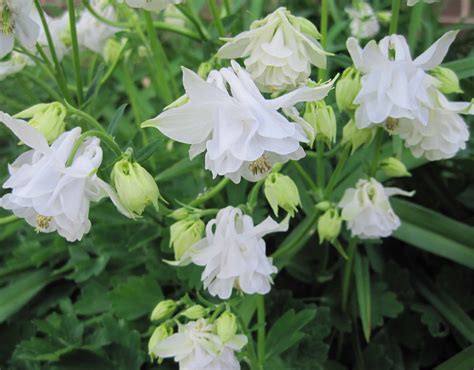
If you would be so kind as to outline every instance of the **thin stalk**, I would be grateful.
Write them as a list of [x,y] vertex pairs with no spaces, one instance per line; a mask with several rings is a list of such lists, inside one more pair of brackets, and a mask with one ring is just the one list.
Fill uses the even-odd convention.
[[383,130],[379,128],[377,130],[374,142],[374,149],[373,153],[372,162],[369,171],[369,175],[370,177],[374,177],[377,171],[377,169],[379,161],[379,156],[380,154],[383,137]]
[[226,15],[229,16],[230,16],[232,11],[231,7],[230,0],[224,0],[223,3],[226,11]]
[[142,120],[141,114],[137,98],[136,92],[136,88],[134,85],[128,69],[128,64],[125,60],[122,64],[122,78],[126,92],[128,96],[132,110],[136,125],[138,126],[141,124]]
[[195,27],[203,40],[205,41],[209,40],[209,37],[199,18],[195,16],[194,12],[192,10],[189,6],[188,4],[180,4],[176,5],[176,7]]
[[[328,19],[328,15],[329,11],[328,2],[330,0],[322,0],[321,7],[321,21],[320,25],[321,41],[321,45],[325,50],[327,46]],[[326,77],[326,70],[320,68],[318,71],[318,79],[323,81]]]
[[76,23],[76,17],[74,5],[74,0],[67,0],[67,3],[69,15],[69,22],[71,38],[72,47],[73,55],[73,62],[75,73],[77,91],[78,105],[81,106],[84,100],[83,86],[80,61],[79,46],[77,34]]
[[261,180],[255,184],[252,189],[249,195],[247,203],[247,207],[250,214],[252,214],[257,204],[258,195],[261,187],[263,185],[264,181],[265,180]]
[[295,168],[305,182],[311,189],[314,193],[318,193],[318,189],[316,185],[313,181],[309,174],[306,172],[299,162],[295,161],[291,161],[292,166]]
[[341,306],[343,311],[345,312],[347,308],[348,297],[349,295],[350,280],[352,272],[354,256],[357,245],[357,241],[353,237],[349,243],[347,254],[348,259],[345,262],[342,279],[342,291]]
[[247,327],[247,326],[239,313],[236,314],[237,318],[239,322],[241,330],[248,339],[249,343],[246,346],[246,352],[247,350],[249,356],[250,368],[253,370],[258,370],[259,366],[258,358],[256,353],[255,351],[255,347],[253,342],[252,337]]
[[86,9],[97,19],[103,23],[113,27],[123,28],[127,28],[131,25],[128,23],[121,22],[115,21],[113,21],[104,17],[95,11],[95,10],[90,4],[89,0],[83,0],[83,3]]
[[28,71],[24,70],[23,69],[22,73],[24,76],[28,78],[37,85],[39,86],[47,92],[51,97],[52,98],[57,101],[61,101],[62,97],[44,81]]
[[216,27],[218,31],[220,37],[224,37],[225,35],[225,30],[221,19],[220,16],[219,10],[216,3],[216,0],[208,0],[209,7],[211,11],[214,21]]
[[14,222],[20,219],[17,216],[13,215],[10,216],[8,216],[0,218],[0,225],[6,225]]
[[263,369],[265,362],[265,349],[266,331],[265,324],[266,326],[265,308],[264,295],[257,295],[257,319],[258,323],[257,340],[257,350],[260,368]]
[[408,37],[408,42],[410,49],[413,54],[415,53],[418,39],[418,32],[422,24],[423,11],[425,6],[424,2],[419,2],[412,8],[410,17]]
[[189,38],[197,41],[201,41],[202,39],[200,35],[186,28],[181,27],[171,24],[159,21],[154,21],[153,24],[155,28],[161,30],[165,31],[169,31]]
[[325,192],[325,198],[327,199],[330,197],[333,190],[339,179],[343,169],[346,162],[349,157],[350,151],[351,150],[349,145],[347,145],[344,149],[340,158],[333,173],[332,174],[328,182]]
[[227,178],[223,178],[217,185],[212,188],[207,192],[199,196],[194,200],[189,203],[189,206],[194,207],[195,207],[204,203],[208,200],[212,198],[222,191],[227,185],[229,183],[229,179]]
[[89,130],[91,131],[87,131],[81,135],[79,137],[75,143],[67,161],[67,166],[71,166],[73,162],[75,156],[79,148],[85,139],[92,136],[99,138],[102,142],[106,144],[116,156],[116,157],[120,157],[122,154],[122,150],[113,139],[112,137],[105,132],[101,131],[93,130]]
[[106,130],[97,120],[87,113],[70,105],[66,100],[65,102],[64,102],[69,112],[70,113],[74,114],[86,120],[90,125],[92,127],[97,130],[102,132],[106,132]]
[[319,189],[323,189],[325,185],[326,177],[325,171],[324,150],[324,142],[321,140],[317,140],[316,145],[316,150],[317,154],[316,161],[316,171],[317,169],[316,178],[316,182]]
[[392,0],[391,17],[391,19],[389,31],[389,35],[397,33],[398,25],[399,14],[400,10],[400,6],[401,0]]

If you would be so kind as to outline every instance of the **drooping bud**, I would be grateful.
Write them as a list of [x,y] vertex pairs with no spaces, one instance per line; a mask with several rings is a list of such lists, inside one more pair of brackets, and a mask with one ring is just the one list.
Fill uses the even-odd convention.
[[460,86],[458,77],[454,71],[448,68],[438,66],[429,72],[438,80],[440,84],[439,89],[442,93],[446,94],[455,93],[461,93],[463,92]]
[[155,355],[157,345],[162,341],[168,337],[173,334],[173,329],[164,324],[162,324],[155,329],[148,343],[148,352],[153,362],[156,358],[158,358],[159,357]]
[[339,110],[355,110],[357,106],[353,103],[355,98],[359,92],[361,87],[360,76],[360,72],[352,67],[348,67],[343,73],[341,77],[338,81],[336,85],[335,93],[336,97],[336,102],[338,106]]
[[205,316],[207,312],[207,311],[203,306],[199,305],[195,305],[188,308],[184,311],[181,314],[187,318],[192,320],[196,320],[201,318]]
[[407,170],[404,164],[399,160],[393,157],[389,157],[391,158],[387,158],[380,162],[380,167],[383,171],[386,176],[391,177],[400,177],[411,176],[411,175]]
[[150,319],[153,321],[157,321],[162,319],[173,313],[176,309],[177,305],[175,301],[171,300],[165,300],[160,302],[155,306],[155,307],[151,314]]
[[236,335],[237,331],[237,319],[235,315],[230,312],[226,311],[227,312],[222,313],[216,321],[217,334],[224,344],[231,339]]
[[202,239],[202,234],[204,230],[205,226],[204,222],[200,219],[193,217],[181,220],[173,224],[170,228],[170,245],[174,250],[175,258],[178,262],[182,258],[185,252],[194,244],[198,241]]
[[314,38],[315,39],[320,39],[321,35],[318,30],[316,26],[310,21],[304,17],[300,17],[289,15],[288,17],[291,23],[298,28],[301,32],[310,36]]
[[189,211],[185,208],[181,208],[177,209],[167,216],[177,220],[182,220],[188,217],[189,215]]
[[158,200],[160,195],[158,187],[152,175],[137,162],[132,162],[126,159],[122,159],[115,164],[111,174],[111,179],[119,197],[126,209],[136,216],[140,216],[148,205],[153,204],[155,208],[158,208]]
[[290,177],[277,173],[270,173],[265,180],[264,187],[264,194],[274,213],[278,216],[279,207],[283,209],[292,217],[293,217],[298,207],[301,203],[297,186]]
[[67,112],[66,106],[58,102],[54,102],[50,103],[37,104],[15,115],[15,118],[27,119],[30,118],[28,123],[43,135],[50,144],[59,137],[65,130],[65,119]]
[[339,214],[339,211],[335,208],[329,208],[318,220],[318,232],[319,236],[320,244],[326,240],[332,242],[337,238],[340,232],[342,223],[342,219]]
[[373,140],[375,136],[376,130],[373,128],[367,128],[361,129],[357,127],[355,121],[351,119],[346,125],[343,129],[342,145],[349,143],[352,148],[352,153],[354,153],[360,146],[365,145],[369,145]]
[[320,211],[327,211],[330,207],[331,209],[331,203],[328,201],[323,201],[316,204],[316,209]]
[[323,101],[319,101],[315,102],[307,102],[305,112],[303,117],[305,121],[309,123],[314,129],[316,134],[316,138],[324,141],[328,146],[335,142],[336,139],[337,127],[335,115],[332,107],[328,105]]

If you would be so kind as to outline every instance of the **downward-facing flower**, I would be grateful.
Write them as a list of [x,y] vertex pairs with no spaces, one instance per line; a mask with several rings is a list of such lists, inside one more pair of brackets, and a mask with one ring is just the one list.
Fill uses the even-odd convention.
[[203,80],[195,73],[183,68],[183,82],[189,102],[176,108],[168,109],[155,118],[142,124],[142,127],[155,127],[168,137],[180,142],[191,144],[190,153],[191,159],[205,151],[205,168],[211,170],[214,176],[226,176],[238,184],[242,177],[250,181],[257,181],[265,177],[275,163],[283,163],[291,159],[296,160],[302,158],[305,154],[299,142],[309,142],[305,130],[312,128],[290,121],[277,110],[281,108],[290,108],[298,102],[319,100],[325,97],[332,86],[332,82],[314,88],[302,87],[272,100],[266,100],[257,88],[247,72],[236,63],[232,62],[232,67],[210,72],[207,82]]
[[378,21],[377,16],[374,12],[371,6],[367,3],[362,1],[356,3],[355,7],[349,7],[345,9],[351,20],[350,25],[351,35],[359,39],[370,38],[376,35],[380,30],[380,25]]
[[2,58],[12,51],[14,46],[15,36],[19,40],[22,45],[27,48],[33,48],[38,38],[40,30],[38,25],[31,17],[33,4],[33,0],[0,0],[0,58]]
[[182,0],[126,0],[127,5],[134,8],[142,8],[149,11],[153,11],[157,12],[163,10],[169,6],[170,5],[174,4],[178,4],[182,2]]
[[305,84],[311,73],[311,64],[320,68],[326,68],[326,53],[317,40],[320,36],[315,26],[306,19],[294,16],[284,8],[279,8],[262,20],[254,21],[249,30],[229,39],[225,39],[226,43],[218,52],[217,57],[231,59],[244,58],[246,67],[261,90],[266,92],[279,91],[291,89],[301,84]]
[[356,111],[356,123],[359,128],[363,128],[383,123],[388,119],[396,119],[400,118],[417,119],[421,124],[426,125],[429,118],[429,109],[434,106],[428,90],[436,85],[436,80],[425,72],[432,69],[441,63],[456,35],[457,31],[448,31],[427,50],[413,61],[404,36],[394,35],[385,37],[378,44],[372,40],[362,50],[355,38],[348,38],[347,46],[356,68],[362,72],[361,89],[354,101],[359,106]]
[[263,236],[273,232],[286,231],[288,224],[286,220],[279,224],[269,217],[260,224],[255,226],[251,217],[243,214],[240,209],[229,206],[219,211],[216,218],[210,221],[206,227],[206,236],[191,247],[183,256],[179,264],[184,265],[192,262],[200,266],[206,266],[201,277],[204,283],[204,288],[208,289],[210,294],[226,300],[231,296],[232,290],[236,288],[248,294],[267,294],[270,290],[272,281],[271,274],[276,273],[277,269],[272,263],[272,259],[266,256],[266,248]]
[[186,324],[178,324],[178,332],[159,341],[155,341],[154,346],[150,347],[150,351],[153,357],[160,358],[174,357],[174,360],[179,363],[179,370],[217,369],[222,370],[240,370],[240,365],[235,356],[235,351],[240,351],[247,342],[247,336],[235,334],[224,343],[216,333],[216,329],[215,324],[210,322],[206,319],[200,319],[196,321],[191,321]]
[[366,180],[362,179],[358,181],[355,188],[350,188],[346,190],[339,204],[342,209],[341,217],[345,221],[353,236],[356,236],[362,239],[370,239],[389,236],[395,230],[400,226],[400,220],[391,207],[389,200],[390,196],[397,195],[412,196],[415,192],[407,192],[397,188],[384,187],[373,178]]
[[17,216],[23,218],[39,232],[51,233],[56,231],[68,241],[80,240],[84,234],[88,233],[91,227],[91,223],[88,218],[90,201],[96,202],[108,195],[123,214],[130,216],[120,203],[110,186],[95,174],[102,161],[102,152],[99,139],[91,137],[82,142],[69,167],[66,163],[81,132],[79,127],[64,133],[49,146],[45,138],[37,131],[22,120],[14,119],[7,114],[0,112],[0,119],[21,141],[32,149],[18,157],[9,167],[9,177],[3,185],[4,188],[11,188],[11,192],[0,198],[0,207],[10,210]]
[[27,65],[31,63],[30,58],[24,54],[16,52],[12,52],[8,60],[0,61],[0,81],[4,80],[7,77],[15,74],[19,72],[24,69]]

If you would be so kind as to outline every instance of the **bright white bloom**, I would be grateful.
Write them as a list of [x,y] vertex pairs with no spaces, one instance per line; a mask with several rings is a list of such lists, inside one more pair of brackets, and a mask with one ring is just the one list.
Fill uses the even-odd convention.
[[409,6],[413,6],[417,3],[420,2],[429,3],[429,4],[437,2],[439,0],[407,0],[407,5]]
[[200,319],[198,320],[189,322],[185,325],[179,324],[178,332],[166,338],[159,342],[151,349],[151,353],[156,357],[166,358],[167,357],[174,357],[174,361],[179,362],[179,370],[201,370],[205,369],[214,370],[240,370],[240,365],[235,356],[234,351],[240,351],[247,342],[247,337],[243,335],[235,335],[223,344],[221,340],[216,334],[215,324],[211,324],[207,319]]
[[248,294],[265,294],[269,292],[272,284],[271,274],[276,273],[277,269],[272,263],[272,259],[266,256],[266,248],[263,236],[273,232],[286,231],[288,227],[287,220],[279,224],[269,217],[255,227],[251,217],[243,214],[240,209],[229,206],[219,211],[216,218],[206,224],[206,237],[194,244],[183,256],[178,265],[185,265],[191,262],[205,267],[201,277],[204,283],[204,287],[213,296],[217,296],[222,299],[229,299],[234,287]]
[[16,74],[24,68],[31,63],[30,58],[22,53],[12,52],[9,59],[4,61],[0,61],[0,81],[4,80],[8,76]]
[[428,124],[429,110],[434,104],[428,90],[436,85],[436,80],[425,72],[432,69],[440,64],[445,56],[449,47],[457,35],[457,31],[448,31],[427,50],[413,61],[407,43],[403,36],[395,35],[385,37],[378,44],[372,40],[362,50],[355,38],[348,38],[347,46],[356,68],[362,72],[361,89],[353,102],[359,105],[356,111],[356,123],[359,128],[364,128],[374,125],[381,124],[390,117],[394,119],[401,118],[416,119],[424,125]]
[[40,32],[39,27],[35,21],[31,17],[33,5],[33,0],[0,0],[0,58],[2,58],[13,50],[15,37],[19,40],[22,45],[27,48],[33,48],[37,40]]
[[162,10],[168,7],[169,5],[174,4],[178,4],[182,2],[182,0],[125,0],[127,4],[131,7],[136,8],[142,8],[149,11],[153,11],[157,12]]
[[369,180],[360,179],[357,183],[355,188],[350,188],[346,190],[339,204],[342,209],[341,218],[347,222],[347,226],[351,230],[352,236],[356,236],[362,239],[370,239],[389,236],[395,230],[400,226],[400,220],[391,207],[389,200],[390,196],[397,195],[412,196],[415,192],[407,192],[397,188],[385,188],[373,178]]
[[[68,51],[68,47],[65,43],[64,40],[68,38],[69,31],[69,17],[67,11],[59,17],[55,18],[49,16],[45,14],[53,43],[55,47],[56,54],[60,62]],[[39,24],[41,28],[39,37],[38,42],[51,60],[51,56],[48,41],[40,20],[37,14],[36,19],[37,23]]]
[[45,138],[37,131],[22,120],[14,119],[7,114],[0,112],[0,119],[21,141],[32,149],[18,157],[9,167],[9,177],[2,187],[12,189],[10,193],[0,198],[0,207],[10,210],[17,216],[23,218],[39,232],[44,232],[48,233],[56,231],[62,236],[69,241],[81,240],[82,236],[90,231],[91,223],[88,218],[90,201],[96,202],[108,195],[123,214],[128,215],[128,213],[119,202],[115,194],[109,185],[96,176],[96,172],[102,161],[102,152],[99,139],[92,137],[85,140],[79,148],[70,167],[65,165],[81,132],[81,128],[76,128],[63,134],[49,146]]
[[255,85],[249,74],[233,61],[232,67],[210,72],[207,82],[190,70],[183,68],[183,82],[189,102],[179,107],[167,110],[155,118],[142,124],[142,127],[156,127],[165,135],[179,142],[191,144],[190,153],[191,159],[205,151],[205,168],[211,170],[214,176],[226,176],[238,184],[242,177],[250,181],[257,181],[265,177],[275,163],[283,163],[291,159],[298,160],[306,155],[299,142],[309,142],[305,130],[312,130],[309,125],[303,127],[300,120],[297,124],[290,121],[277,110],[284,108],[290,108],[298,102],[319,100],[325,97],[333,85],[333,81],[314,88],[302,87],[272,100],[266,100]]
[[351,19],[350,26],[352,36],[353,36],[359,39],[370,38],[376,35],[380,30],[380,25],[378,21],[377,17],[372,8],[368,3],[364,2],[358,2],[355,8],[351,7],[346,8],[345,10]]
[[218,57],[227,59],[246,58],[244,62],[246,67],[261,90],[265,92],[279,91],[291,89],[301,84],[305,84],[311,73],[311,64],[324,69],[326,65],[326,53],[316,39],[320,36],[315,26],[306,19],[294,16],[284,8],[279,8],[262,20],[254,21],[249,30],[229,39],[225,39],[226,43],[218,52]]
[[[95,17],[86,9],[82,13],[82,14],[77,25],[77,29],[78,41],[81,46],[94,52],[101,54],[103,53],[107,40],[121,30],[119,28],[111,26],[100,21]],[[112,21],[116,21],[116,13],[114,7],[111,5],[102,5],[100,1],[96,1],[91,4],[96,12],[103,17]]]

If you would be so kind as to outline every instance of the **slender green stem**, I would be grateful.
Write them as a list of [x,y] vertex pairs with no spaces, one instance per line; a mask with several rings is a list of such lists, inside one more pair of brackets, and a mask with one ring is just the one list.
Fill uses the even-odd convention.
[[76,23],[76,17],[74,5],[74,0],[67,0],[67,3],[69,15],[69,22],[71,38],[72,47],[73,55],[73,62],[75,73],[77,90],[77,94],[79,106],[81,106],[84,100],[83,87],[80,61],[79,46],[77,34]]
[[67,166],[71,166],[73,162],[75,156],[79,148],[83,142],[87,137],[91,137],[93,136],[98,138],[108,146],[114,154],[118,157],[122,155],[122,150],[113,139],[112,137],[105,132],[101,131],[94,130],[90,130],[80,135],[75,144],[71,152],[67,161]]
[[257,204],[258,195],[261,188],[265,180],[261,180],[255,184],[252,189],[249,195],[247,203],[247,207],[250,214],[252,214]]
[[[327,46],[328,19],[328,15],[329,11],[328,2],[330,0],[322,0],[321,7],[321,20],[320,25],[321,41],[321,45],[325,50]],[[320,68],[318,71],[318,79],[323,81],[326,77],[326,70]]]
[[139,106],[137,97],[136,88],[130,75],[128,68],[128,64],[125,59],[122,64],[122,78],[125,89],[129,99],[136,125],[138,126],[141,124],[142,120],[141,114]]
[[260,368],[264,370],[265,358],[265,353],[266,325],[265,308],[264,295],[257,295],[257,319],[258,323],[257,340],[257,350]]
[[219,10],[216,3],[216,0],[208,0],[209,7],[211,11],[214,21],[216,27],[218,31],[220,37],[224,37],[225,35],[225,30],[221,19],[220,16]]
[[25,77],[29,78],[33,83],[40,87],[48,93],[51,97],[52,98],[57,101],[61,101],[62,97],[44,81],[28,71],[24,70],[23,69],[22,73]]
[[342,279],[342,295],[341,302],[342,310],[345,312],[347,308],[347,304],[348,300],[351,274],[352,274],[353,262],[355,252],[357,245],[357,240],[354,238],[352,238],[349,243],[347,254],[348,259],[345,262]]
[[380,153],[383,139],[383,129],[379,128],[378,127],[374,141],[374,149],[372,158],[372,162],[369,171],[369,175],[370,177],[374,177],[377,171],[379,160]]
[[316,145],[317,158],[316,159],[316,171],[317,169],[316,178],[317,185],[319,189],[323,189],[325,185],[326,177],[325,169],[324,152],[324,142],[321,140],[317,140]]
[[90,0],[83,0],[83,3],[86,9],[97,19],[103,23],[113,27],[126,28],[130,27],[129,23],[113,21],[104,17],[98,13],[96,11],[91,5],[89,1]]
[[226,15],[229,16],[232,14],[232,10],[230,2],[230,0],[224,0],[223,3],[226,11]]
[[291,161],[291,165],[295,168],[305,182],[311,189],[314,193],[318,193],[318,189],[316,185],[310,176],[301,165],[299,162],[295,161]]
[[8,216],[0,218],[0,225],[6,225],[14,222],[20,219],[17,216],[13,215],[10,216]]
[[255,347],[253,342],[252,337],[247,327],[247,326],[239,313],[237,311],[236,315],[240,325],[240,328],[244,334],[248,339],[249,342],[246,347],[246,350],[248,354],[250,363],[250,368],[253,370],[258,370],[259,368],[259,364],[257,355],[255,351]]
[[339,179],[343,169],[346,162],[349,157],[350,151],[351,149],[349,145],[346,145],[338,162],[335,169],[332,174],[328,182],[325,192],[325,199],[329,199],[333,190]]
[[424,2],[418,2],[411,10],[409,26],[408,38],[408,42],[410,49],[413,54],[415,53],[418,39],[418,32],[422,24],[423,11],[425,6]]
[[176,5],[176,7],[195,27],[203,40],[205,41],[209,40],[209,35],[208,35],[206,30],[203,26],[200,20],[194,13],[188,4],[180,4]]
[[171,24],[159,21],[154,21],[153,24],[155,28],[161,30],[165,31],[169,31],[189,38],[197,41],[201,41],[202,39],[200,35],[186,28],[181,27]]
[[97,130],[102,132],[106,132],[106,130],[97,120],[87,113],[70,105],[67,101],[64,101],[65,104],[68,110],[71,114],[74,114],[86,120],[90,125],[92,127]]
[[229,183],[229,179],[227,178],[223,178],[219,183],[207,192],[199,196],[194,200],[189,203],[189,206],[194,207],[204,203],[208,200],[212,198],[222,191],[227,185]]
[[391,19],[389,31],[389,35],[397,33],[398,23],[399,14],[400,10],[400,6],[401,0],[392,0]]

